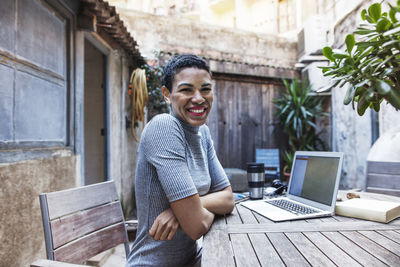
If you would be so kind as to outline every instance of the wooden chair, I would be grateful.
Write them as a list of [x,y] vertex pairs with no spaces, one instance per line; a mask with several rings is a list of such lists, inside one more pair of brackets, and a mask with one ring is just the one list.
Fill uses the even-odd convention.
[[72,266],[69,264],[63,265],[61,262],[77,264],[81,264],[94,256],[124,242],[125,246],[126,257],[129,253],[129,244],[127,232],[121,205],[114,181],[105,182],[62,191],[40,194],[39,198],[41,207],[47,256],[48,260],[37,260],[30,266]]
[[367,169],[365,191],[386,194],[392,195],[400,197],[400,162],[385,162],[371,161],[367,161]]
[[280,179],[280,162],[279,149],[275,148],[256,148],[256,154],[255,156],[256,162],[260,163],[264,163],[265,171],[265,178],[266,182],[271,182],[275,179]]

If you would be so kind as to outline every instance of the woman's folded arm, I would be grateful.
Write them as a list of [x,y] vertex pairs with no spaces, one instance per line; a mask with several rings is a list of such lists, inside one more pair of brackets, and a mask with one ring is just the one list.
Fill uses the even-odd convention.
[[216,214],[222,215],[231,213],[234,207],[234,203],[231,186],[229,186],[219,191],[213,192],[200,197],[201,203],[204,208],[213,213]]
[[171,207],[178,221],[181,228],[188,236],[194,240],[196,240],[206,233],[207,233],[214,219],[214,214],[202,206],[199,195],[195,194],[186,198],[171,202]]

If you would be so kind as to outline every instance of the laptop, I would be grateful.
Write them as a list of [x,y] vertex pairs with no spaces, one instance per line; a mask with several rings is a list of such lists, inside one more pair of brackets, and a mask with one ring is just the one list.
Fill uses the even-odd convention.
[[338,188],[341,175],[343,156],[343,152],[333,152],[297,151],[295,154],[287,192],[286,196],[268,199],[258,200],[247,200],[240,204],[275,222],[302,219],[330,216],[334,214],[335,207]]

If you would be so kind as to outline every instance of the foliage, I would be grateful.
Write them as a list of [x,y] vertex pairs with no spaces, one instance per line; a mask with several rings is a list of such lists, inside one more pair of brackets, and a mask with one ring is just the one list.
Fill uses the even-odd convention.
[[289,171],[293,158],[294,152],[300,150],[318,150],[325,149],[325,145],[319,136],[319,132],[315,121],[324,119],[328,114],[323,111],[322,98],[314,94],[310,86],[306,86],[305,82],[301,83],[296,79],[290,83],[284,79],[283,81],[286,90],[281,94],[279,98],[274,99],[276,114],[279,118],[280,125],[283,127],[283,131],[288,135],[288,150],[283,152],[283,157],[285,164],[284,171]]
[[354,110],[355,106],[354,103],[357,102],[357,112],[361,117],[369,107],[378,112],[380,108],[380,104],[384,99],[397,109],[400,109],[400,27],[400,23],[397,18],[400,12],[400,1],[397,1],[397,6],[390,6],[389,13],[381,11],[381,3],[373,3],[368,9],[362,10],[361,15],[362,19],[366,22],[360,25],[354,33],[359,36],[360,41],[356,42],[355,36],[352,34],[348,34],[345,39],[346,47],[346,51],[334,50],[329,47],[323,47],[323,55],[330,60],[332,64],[327,67],[321,67],[325,77],[330,75],[335,82],[333,86],[342,86],[348,82],[349,87],[344,98],[344,104],[347,105],[351,102]]
[[156,63],[152,64],[147,63],[142,66],[146,71],[147,87],[149,96],[149,100],[147,105],[148,111],[148,120],[149,120],[156,115],[162,113],[168,113],[169,111],[168,105],[165,103],[164,98],[162,94],[161,87],[163,72],[163,68]]

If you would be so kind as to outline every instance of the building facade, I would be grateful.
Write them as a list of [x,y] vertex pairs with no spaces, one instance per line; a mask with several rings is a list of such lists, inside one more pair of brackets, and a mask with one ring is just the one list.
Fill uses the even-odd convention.
[[1,185],[0,206],[1,227],[0,266],[27,266],[36,259],[46,257],[39,202],[39,194],[115,179],[126,215],[135,209],[133,189],[137,145],[126,122],[129,118],[131,105],[127,91],[130,71],[144,62],[136,47],[136,43],[127,31],[114,8],[99,0],[72,1],[56,0],[3,0],[0,6],[0,176]]

